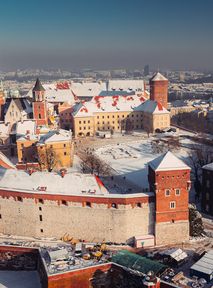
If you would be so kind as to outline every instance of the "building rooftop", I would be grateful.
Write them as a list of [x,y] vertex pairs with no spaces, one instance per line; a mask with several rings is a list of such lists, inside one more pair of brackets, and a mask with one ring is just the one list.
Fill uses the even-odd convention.
[[213,250],[211,250],[205,254],[202,258],[193,265],[192,265],[190,269],[194,270],[207,274],[212,275],[213,273]]
[[155,73],[154,76],[149,80],[152,81],[167,81],[169,80],[165,77],[159,72]]
[[40,81],[38,77],[36,80],[36,81],[35,85],[32,90],[33,91],[45,91],[45,90]]
[[169,111],[162,106],[162,104],[156,101],[150,100],[145,101],[143,104],[142,104],[136,108],[136,110],[145,112],[155,114],[161,114],[170,113]]
[[187,170],[191,169],[190,167],[186,165],[183,161],[176,157],[172,152],[169,151],[164,154],[160,156],[148,163],[151,168],[156,171],[161,171],[178,170],[187,169]]
[[203,166],[202,169],[213,171],[213,162],[209,164]]
[[36,124],[35,120],[23,120],[25,121],[21,121],[17,122],[16,127],[16,134],[19,136],[29,134],[33,135],[34,133],[35,135],[36,129]]
[[88,196],[101,195],[107,195],[108,193],[107,189],[99,183],[94,175],[89,174],[73,173],[69,172],[62,178],[60,174],[55,172],[35,172],[30,175],[26,172],[21,170],[16,170],[0,168],[0,189],[8,190],[13,191],[19,191],[25,193],[35,193],[39,194],[41,193],[53,195],[64,195],[68,196],[75,195],[84,195]]
[[146,99],[143,95],[135,95],[121,96],[115,95],[117,96],[96,96],[91,99],[91,101],[87,102],[82,102],[74,107],[74,111],[73,114],[75,117],[79,117],[92,116],[96,113],[122,112],[137,111],[139,111],[138,107],[140,107],[141,103],[142,103],[147,100]]

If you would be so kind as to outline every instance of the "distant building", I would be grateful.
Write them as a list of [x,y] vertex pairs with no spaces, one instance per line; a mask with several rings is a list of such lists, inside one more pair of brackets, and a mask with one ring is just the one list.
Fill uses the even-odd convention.
[[32,118],[32,108],[30,103],[27,98],[7,98],[4,107],[4,121],[5,123],[9,123],[11,126],[11,127],[19,121],[27,120],[28,119]]
[[213,215],[213,162],[202,167],[202,198],[201,202],[202,208],[203,211],[208,214]]
[[148,76],[149,74],[149,65],[145,65],[144,68],[144,76]]

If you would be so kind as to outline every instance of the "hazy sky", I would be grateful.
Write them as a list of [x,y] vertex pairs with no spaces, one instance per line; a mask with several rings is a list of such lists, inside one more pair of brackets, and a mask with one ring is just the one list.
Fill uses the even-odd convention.
[[213,70],[213,0],[0,0],[0,70],[23,68],[63,68],[67,69],[90,68],[100,69],[121,68],[142,68],[146,63],[153,67],[162,69],[166,68],[181,69],[206,69]]

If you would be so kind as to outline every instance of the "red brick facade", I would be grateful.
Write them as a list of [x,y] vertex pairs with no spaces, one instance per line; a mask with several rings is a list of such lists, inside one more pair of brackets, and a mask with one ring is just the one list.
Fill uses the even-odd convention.
[[47,112],[46,103],[44,102],[33,102],[33,117],[36,121],[36,123],[38,126],[43,125],[47,125],[48,123]]
[[154,189],[156,196],[156,223],[182,221],[188,220],[188,192],[190,184],[190,170],[188,169],[181,170],[161,171],[153,171],[151,167],[149,167],[149,177],[150,189]]
[[156,81],[154,81],[150,80],[150,100],[157,101],[162,104],[163,107],[167,109],[168,103],[168,80]]

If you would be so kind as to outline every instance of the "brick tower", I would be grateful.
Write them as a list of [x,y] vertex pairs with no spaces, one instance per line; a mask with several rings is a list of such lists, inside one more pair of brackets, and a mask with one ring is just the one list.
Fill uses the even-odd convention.
[[35,85],[32,91],[33,91],[33,117],[36,121],[36,124],[39,126],[48,124],[47,111],[46,103],[45,98],[45,90],[42,85],[39,79],[37,78]]
[[168,79],[164,77],[161,73],[157,72],[150,80],[150,100],[152,100],[157,101],[161,103],[163,107],[167,109],[168,103]]
[[4,90],[2,81],[0,81],[0,120],[4,120],[2,119],[3,117],[3,107],[5,103]]
[[167,152],[149,163],[149,172],[148,176],[150,188],[155,194],[156,199],[155,220],[155,241],[156,245],[175,243],[181,243],[189,238],[189,227],[188,204],[188,194],[191,185],[190,178],[190,168],[183,162],[170,152]]

